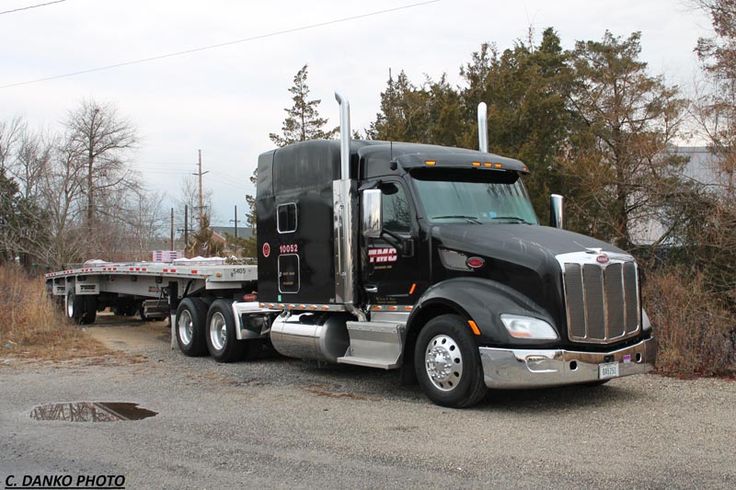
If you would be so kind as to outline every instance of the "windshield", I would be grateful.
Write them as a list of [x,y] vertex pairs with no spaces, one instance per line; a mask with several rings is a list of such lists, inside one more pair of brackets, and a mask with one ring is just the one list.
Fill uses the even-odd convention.
[[428,219],[433,222],[456,223],[516,223],[539,224],[525,188],[517,174],[509,172],[475,171],[443,171],[438,169],[428,172],[424,168],[422,172],[412,173],[416,189]]

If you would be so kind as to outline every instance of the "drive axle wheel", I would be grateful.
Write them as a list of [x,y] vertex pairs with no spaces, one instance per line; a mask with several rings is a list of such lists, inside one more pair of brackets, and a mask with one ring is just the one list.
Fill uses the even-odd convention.
[[239,341],[236,336],[235,325],[235,321],[232,309],[232,302],[220,299],[212,303],[209,309],[207,317],[207,335],[206,337],[207,347],[212,357],[219,362],[233,362],[242,359],[245,354],[247,345],[245,341]]
[[200,298],[184,298],[180,303],[176,315],[176,332],[177,342],[181,351],[186,355],[193,357],[202,356],[207,353],[207,348],[205,340],[206,321],[207,313],[207,306]]
[[429,321],[419,334],[416,343],[414,356],[416,375],[425,394],[436,404],[456,408],[469,407],[479,402],[485,396],[487,389],[484,383],[482,368],[478,348],[465,322],[458,315],[443,315]]

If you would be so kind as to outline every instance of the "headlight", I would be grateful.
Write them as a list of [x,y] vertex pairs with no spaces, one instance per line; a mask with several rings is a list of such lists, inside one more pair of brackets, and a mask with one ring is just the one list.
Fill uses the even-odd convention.
[[509,334],[515,338],[553,340],[557,339],[558,335],[554,329],[550,324],[543,320],[531,317],[508,314],[502,314],[500,317]]
[[642,327],[643,331],[647,331],[651,329],[651,324],[648,316],[645,310],[643,308],[642,311]]

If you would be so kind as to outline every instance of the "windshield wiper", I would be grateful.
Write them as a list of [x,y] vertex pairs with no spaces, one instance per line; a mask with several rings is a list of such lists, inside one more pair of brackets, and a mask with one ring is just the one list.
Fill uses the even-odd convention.
[[510,220],[526,224],[531,224],[531,223],[519,217],[513,216],[497,216],[490,218],[493,220]]
[[477,224],[482,224],[480,220],[477,217],[461,215],[447,215],[443,216],[435,216],[430,218],[433,219],[464,219],[468,221],[466,222]]

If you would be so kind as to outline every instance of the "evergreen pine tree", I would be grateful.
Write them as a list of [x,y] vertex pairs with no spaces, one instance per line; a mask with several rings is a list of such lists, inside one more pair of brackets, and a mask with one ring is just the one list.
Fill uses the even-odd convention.
[[307,84],[308,72],[308,65],[305,64],[297,73],[294,78],[294,85],[288,90],[292,94],[293,106],[285,109],[287,116],[282,125],[281,134],[270,133],[269,137],[276,145],[281,147],[297,142],[315,139],[332,139],[339,129],[325,130],[328,119],[320,116],[318,110],[321,99],[309,100],[310,89]]

